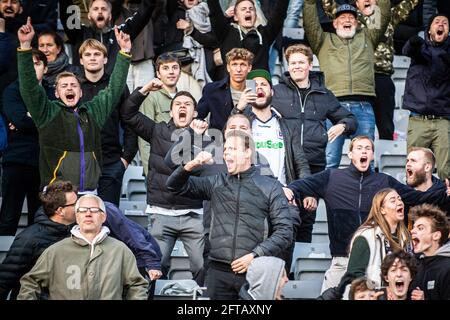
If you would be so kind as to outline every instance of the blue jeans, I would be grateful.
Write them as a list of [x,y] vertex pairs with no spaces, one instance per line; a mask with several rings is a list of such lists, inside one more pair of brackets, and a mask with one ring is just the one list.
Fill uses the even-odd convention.
[[[326,152],[327,168],[338,168],[340,164],[342,153],[342,148],[346,138],[353,138],[360,135],[365,135],[374,140],[375,130],[375,118],[372,106],[369,102],[343,101],[339,103],[349,111],[354,114],[358,122],[357,131],[352,135],[341,135],[332,143],[327,144]],[[332,124],[329,120],[326,121],[327,129],[331,128]],[[373,164],[371,166],[373,169]]]
[[299,20],[301,11],[303,7],[303,4],[304,0],[290,0],[289,5],[287,11],[287,15],[284,22],[284,27],[289,28],[298,28],[299,26]]

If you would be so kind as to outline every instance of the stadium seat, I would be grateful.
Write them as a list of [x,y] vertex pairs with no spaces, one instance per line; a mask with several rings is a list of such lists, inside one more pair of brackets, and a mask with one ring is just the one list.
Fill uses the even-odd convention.
[[407,76],[407,72],[409,68],[411,61],[412,60],[408,57],[404,56],[394,55],[393,68],[394,66],[394,73],[392,77],[394,81],[398,79],[403,80],[405,80]]
[[[130,165],[127,169],[124,174],[122,186],[122,196],[126,197],[130,200],[128,196],[130,192],[135,192],[145,190],[145,178],[143,174],[143,166],[134,166]],[[133,199],[136,200],[138,199]]]
[[345,139],[345,141],[342,150],[342,155],[340,163],[339,168],[346,168],[350,165],[351,161],[347,154],[349,149],[350,139]]
[[321,289],[322,285],[322,281],[314,280],[291,280],[286,283],[282,290],[282,295],[283,299],[287,300],[292,299],[313,299],[317,298],[320,294]]
[[294,280],[323,280],[323,275],[327,269],[331,266],[331,257],[324,253],[321,254],[315,254],[314,256],[310,255],[309,257],[304,258],[300,257],[295,260],[294,273]]
[[146,229],[148,228],[148,216],[146,213],[138,211],[139,210],[130,211],[132,210],[125,210],[124,213],[127,218],[131,220],[132,220]]
[[147,205],[146,201],[128,201],[130,200],[121,199],[119,204],[119,208],[126,214],[145,214],[145,212]]
[[[308,243],[296,242],[293,254],[292,261],[296,262],[295,261],[300,258],[331,258],[330,250],[328,243]],[[290,273],[294,273],[294,269],[295,263],[292,263]]]
[[404,184],[406,178],[405,167],[407,151],[407,141],[401,141],[378,140],[375,147],[375,156],[378,160],[379,167],[379,171],[388,174],[392,176]]
[[395,90],[395,108],[399,109],[402,108],[403,103],[403,99],[405,88],[405,80],[394,80]]
[[394,125],[395,127],[394,140],[399,141],[405,141],[407,140],[407,136],[409,117],[410,111],[403,109],[398,109],[394,110]]
[[319,199],[317,211],[316,218],[316,222],[320,221],[321,222],[326,222],[327,220],[327,215],[326,208],[324,200],[320,199]]
[[5,258],[7,253],[9,250],[11,245],[15,238],[14,236],[0,236],[0,263],[3,262],[4,258]]

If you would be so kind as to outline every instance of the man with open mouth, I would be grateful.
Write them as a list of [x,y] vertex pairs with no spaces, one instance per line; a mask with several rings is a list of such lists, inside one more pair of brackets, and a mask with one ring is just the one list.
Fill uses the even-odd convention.
[[20,91],[21,95],[30,114],[38,129],[40,146],[40,166],[41,187],[45,186],[59,179],[70,181],[78,187],[80,193],[95,192],[100,175],[101,155],[101,140],[100,131],[124,91],[130,59],[131,42],[129,36],[115,29],[116,36],[121,50],[118,55],[115,69],[111,76],[108,88],[100,92],[91,102],[81,103],[82,92],[79,81],[74,74],[66,72],[59,74],[57,78],[55,94],[59,101],[50,101],[43,88],[39,84],[34,71],[31,49],[31,42],[35,33],[29,18],[27,24],[21,27],[18,33],[20,44],[17,54],[18,58]]
[[[358,127],[355,133],[351,135],[343,134],[327,145],[327,168],[338,168],[341,160],[342,152],[342,147],[346,138],[352,138],[359,135],[365,135],[373,140],[375,133],[375,119],[372,105],[375,99],[374,62],[374,51],[385,31],[390,19],[390,0],[378,0],[381,15],[380,24],[377,28],[359,28],[356,8],[348,4],[341,5],[337,8],[333,22],[336,33],[324,32],[320,24],[315,0],[305,0],[303,13],[306,36],[314,53],[318,58],[321,70],[325,76],[325,85],[338,99],[342,106],[355,115],[358,122]],[[332,126],[331,122],[327,121],[327,129]]]
[[414,222],[414,227],[411,232],[414,253],[418,255],[418,271],[410,287],[414,288],[418,287],[425,292],[425,300],[450,300],[450,243],[448,239],[450,229],[449,223],[445,214],[435,206],[425,204],[414,208],[410,212],[411,218]]
[[253,67],[269,70],[269,51],[273,42],[282,29],[284,20],[286,16],[289,0],[277,0],[272,13],[268,20],[267,26],[262,25],[256,26],[257,17],[255,4],[253,0],[237,0],[234,7],[234,14],[232,24],[225,16],[221,8],[219,0],[208,0],[208,4],[210,11],[211,26],[217,38],[222,56],[222,60],[226,62],[226,55],[232,48],[245,48],[255,55]]
[[[394,58],[394,31],[399,23],[407,19],[411,11],[419,4],[420,0],[407,0],[391,6],[391,18],[382,39],[376,47],[374,54],[375,88],[376,96],[373,107],[375,115],[376,124],[380,139],[393,140],[394,136],[394,124],[393,120],[395,104],[395,86],[391,76],[394,72],[393,62]],[[353,0],[358,10],[358,19],[362,28],[378,28],[380,23],[380,11],[377,5],[377,0]],[[334,14],[336,10],[336,0],[322,0],[323,7],[325,12],[329,17],[334,18]]]
[[[90,25],[81,24],[80,21],[74,21],[73,12],[69,7],[73,5],[72,0],[61,0],[59,3],[59,14],[61,22],[64,28],[64,31],[68,38],[68,42],[74,46],[73,57],[73,61],[75,65],[79,65],[80,58],[78,53],[81,45],[86,39],[93,38],[103,43],[107,49],[108,57],[106,67],[106,72],[111,75],[117,54],[120,49],[116,38],[115,37],[114,29],[111,25],[112,19],[112,5],[110,0],[97,0],[89,1],[89,8],[88,17]],[[148,23],[154,11],[156,0],[143,0],[140,9],[134,15],[118,26],[120,30],[129,35],[133,42],[141,31]]]
[[402,251],[398,251],[387,255],[383,260],[381,267],[381,274],[384,280],[387,284],[386,291],[387,295],[386,300],[424,300],[424,292],[418,288],[411,288],[410,296],[408,293],[410,285],[416,274],[417,270],[416,261],[413,255]]
[[332,262],[330,269],[326,272],[322,290],[337,286],[346,270],[348,261],[348,248],[352,235],[366,219],[370,210],[374,195],[383,188],[394,188],[401,197],[404,204],[411,206],[423,203],[443,204],[449,201],[445,185],[438,189],[425,192],[416,191],[412,188],[401,183],[394,178],[383,173],[376,173],[369,167],[374,155],[374,143],[368,136],[358,136],[351,141],[348,155],[351,160],[350,167],[343,169],[328,169],[304,179],[295,181],[288,186],[289,190],[285,190],[288,199],[296,198],[301,199],[306,196],[310,196],[324,199],[327,210],[327,214]]
[[212,154],[205,151],[200,152],[196,158],[177,168],[167,180],[167,188],[175,193],[199,199],[210,200],[212,216],[210,231],[210,239],[211,249],[209,255],[210,262],[206,277],[209,298],[215,300],[237,300],[242,286],[245,282],[245,275],[250,264],[256,256],[278,256],[289,247],[292,241],[292,222],[289,216],[288,202],[284,196],[281,185],[273,176],[261,175],[259,168],[254,165],[254,146],[252,136],[240,130],[229,130],[226,134],[226,139],[223,151],[223,158],[227,168],[227,172],[207,177],[194,177],[194,170],[206,164],[212,164]]
[[403,108],[411,111],[409,119],[407,143],[409,148],[414,146],[419,147],[430,148],[436,156],[436,164],[438,176],[443,180],[450,177],[450,52],[449,19],[440,13],[431,17],[428,28],[425,33],[425,40],[417,36],[412,37],[405,45],[402,53],[412,58],[406,79]]
[[[134,91],[121,107],[121,112],[124,122],[140,137],[149,143],[151,147],[148,161],[149,165],[149,173],[146,178],[147,190],[147,199],[149,218],[149,231],[158,242],[162,253],[161,270],[165,276],[169,277],[171,253],[177,239],[182,241],[189,257],[191,273],[194,279],[202,287],[204,279],[203,264],[204,235],[203,216],[203,201],[194,198],[171,193],[166,187],[166,181],[173,170],[164,162],[164,158],[176,140],[189,130],[192,121],[197,115],[195,98],[188,92],[180,91],[176,93],[170,105],[170,121],[156,122],[139,111],[139,107],[150,92],[160,90],[164,85],[159,79],[155,78],[141,88]],[[202,129],[206,130],[207,126]]]

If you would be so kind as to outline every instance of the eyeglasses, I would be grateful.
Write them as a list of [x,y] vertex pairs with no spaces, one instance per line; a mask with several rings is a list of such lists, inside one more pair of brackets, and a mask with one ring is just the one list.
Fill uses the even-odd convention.
[[74,206],[76,203],[76,202],[73,203],[60,206],[62,207],[62,208]]
[[103,210],[97,207],[80,207],[77,209],[77,213],[85,214],[89,211],[96,214],[102,212],[103,212]]

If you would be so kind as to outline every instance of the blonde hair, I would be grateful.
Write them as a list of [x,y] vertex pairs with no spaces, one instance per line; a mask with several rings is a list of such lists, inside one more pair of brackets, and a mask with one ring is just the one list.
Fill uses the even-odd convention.
[[313,62],[313,54],[312,50],[309,46],[302,44],[296,44],[288,47],[285,51],[285,55],[286,59],[288,62],[289,64],[289,59],[292,54],[296,53],[300,53],[306,56],[307,57],[310,64]]
[[374,151],[374,144],[373,140],[369,137],[364,135],[360,135],[355,137],[351,140],[349,147],[349,149],[350,153],[353,149],[354,144],[358,141],[363,140],[369,140],[371,144],[372,147],[372,151]]
[[81,45],[79,49],[79,56],[81,57],[85,51],[89,48],[101,51],[105,58],[107,55],[107,49],[100,41],[91,38],[84,41]]
[[231,61],[238,60],[242,60],[247,61],[251,66],[254,58],[254,54],[248,50],[243,48],[232,48],[226,55],[226,61],[228,65]]
[[79,79],[77,77],[74,73],[65,71],[59,73],[56,78],[55,83],[55,88],[58,84],[58,83],[62,78],[73,77],[80,83]]

